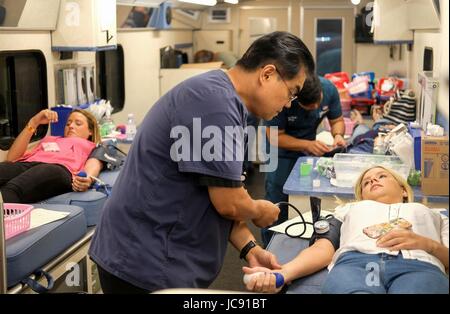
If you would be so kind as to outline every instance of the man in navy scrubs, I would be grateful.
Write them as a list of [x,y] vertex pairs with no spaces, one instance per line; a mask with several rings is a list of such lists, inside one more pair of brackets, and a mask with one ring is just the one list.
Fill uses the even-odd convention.
[[[276,171],[267,173],[265,185],[266,191],[265,199],[275,203],[283,201],[288,201],[288,196],[283,193],[283,187],[290,173],[298,158],[302,156],[321,156],[328,152],[332,149],[320,141],[316,141],[316,132],[319,125],[326,116],[330,122],[331,128],[331,132],[334,138],[334,146],[345,146],[345,141],[343,137],[345,130],[345,126],[342,114],[339,94],[336,88],[331,82],[324,78],[316,76],[309,76],[305,83],[304,87],[296,100],[292,102],[292,106],[283,110],[279,115],[270,121],[266,122],[266,126],[278,126],[278,167]],[[273,233],[266,228],[262,228],[261,233],[264,246],[267,246]],[[286,206],[281,206],[281,210],[278,221],[274,224],[282,223],[288,219],[288,210]]]
[[[231,146],[227,141],[230,137],[230,128],[245,128],[248,112],[269,121],[286,107],[301,89],[307,76],[314,72],[314,64],[312,56],[302,41],[293,35],[283,32],[276,32],[264,36],[254,42],[235,67],[226,72],[219,70],[211,71],[184,81],[158,100],[142,122],[111,196],[105,205],[101,220],[94,235],[89,253],[98,266],[101,285],[104,293],[143,293],[168,288],[207,288],[218,275],[222,266],[228,240],[241,252],[240,256],[252,266],[261,265],[272,269],[279,267],[274,255],[258,246],[245,221],[251,221],[260,228],[270,225],[278,218],[279,208],[271,202],[264,200],[253,200],[243,187],[241,180],[243,158],[239,158],[239,152],[243,151],[243,137],[232,137]],[[213,135],[225,138],[218,147],[214,146],[214,158],[208,155],[211,149],[208,141]]]

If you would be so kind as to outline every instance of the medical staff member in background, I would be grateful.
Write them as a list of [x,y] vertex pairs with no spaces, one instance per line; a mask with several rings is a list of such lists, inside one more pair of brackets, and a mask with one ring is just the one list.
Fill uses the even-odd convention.
[[[309,77],[306,81],[304,87],[296,100],[292,102],[292,106],[283,110],[279,115],[270,121],[266,122],[267,126],[278,126],[278,168],[273,172],[268,172],[266,175],[265,187],[266,191],[265,199],[275,203],[283,201],[288,201],[288,196],[283,193],[283,187],[290,173],[298,158],[302,156],[321,156],[331,151],[331,148],[322,142],[316,140],[316,132],[318,127],[324,118],[327,117],[331,126],[331,130],[334,140],[334,146],[345,146],[346,143],[343,137],[345,132],[345,126],[341,108],[339,94],[336,88],[329,80],[314,75]],[[264,246],[267,246],[273,233],[266,228],[262,228],[261,233]],[[288,219],[288,210],[286,206],[281,206],[281,210],[278,221],[274,224],[282,223]],[[267,137],[270,138],[270,130],[268,127],[267,132]]]
[[[289,107],[291,101],[302,88],[306,77],[314,73],[314,63],[312,55],[300,39],[286,32],[273,32],[255,41],[236,65],[227,72],[216,70],[188,79],[174,88],[157,101],[142,122],[111,196],[106,202],[101,219],[92,241],[89,253],[98,266],[101,285],[104,293],[143,293],[168,288],[206,288],[215,280],[221,269],[229,240],[241,252],[240,256],[252,266],[279,267],[274,255],[258,246],[245,222],[250,221],[261,228],[270,225],[278,218],[279,208],[271,202],[264,200],[253,200],[241,184],[242,159],[234,149],[227,144],[227,127],[236,128],[245,127],[248,112],[266,120],[272,119],[285,107]],[[226,140],[221,142],[212,160],[206,160],[204,150],[210,138],[212,128]],[[237,137],[232,142],[236,148],[243,147],[243,138]],[[180,141],[188,146],[176,146]],[[224,158],[231,152],[233,158]],[[196,148],[195,142],[202,144]]]

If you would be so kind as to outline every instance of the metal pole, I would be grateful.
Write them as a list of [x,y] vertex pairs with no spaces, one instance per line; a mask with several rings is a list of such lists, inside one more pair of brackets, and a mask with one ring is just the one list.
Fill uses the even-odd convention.
[[7,290],[7,282],[6,259],[6,248],[5,242],[4,219],[4,209],[3,200],[1,192],[0,193],[0,294],[5,294]]

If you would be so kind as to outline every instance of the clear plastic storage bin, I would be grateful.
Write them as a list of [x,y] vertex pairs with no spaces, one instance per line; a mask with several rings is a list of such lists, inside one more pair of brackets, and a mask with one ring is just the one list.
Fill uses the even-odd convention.
[[399,157],[395,156],[377,155],[353,154],[335,154],[333,158],[333,162],[336,175],[336,185],[344,187],[353,187],[360,174],[365,170],[373,166],[380,165],[393,170],[400,174],[403,178],[407,179],[410,171],[410,167],[402,162]]

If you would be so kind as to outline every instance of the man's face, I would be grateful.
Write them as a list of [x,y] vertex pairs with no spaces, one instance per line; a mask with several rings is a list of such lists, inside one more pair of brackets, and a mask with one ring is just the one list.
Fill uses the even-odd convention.
[[307,111],[312,111],[317,109],[320,108],[321,103],[323,99],[323,93],[321,93],[321,97],[319,102],[311,104],[305,105],[298,101],[299,106],[303,109]]
[[284,79],[274,65],[267,65],[260,70],[259,81],[260,79],[260,89],[255,93],[256,103],[254,109],[256,115],[266,120],[270,120],[279,114],[285,107],[290,108],[292,100],[296,99],[296,96],[303,87],[306,77],[304,69],[299,72],[297,76],[290,80]]

